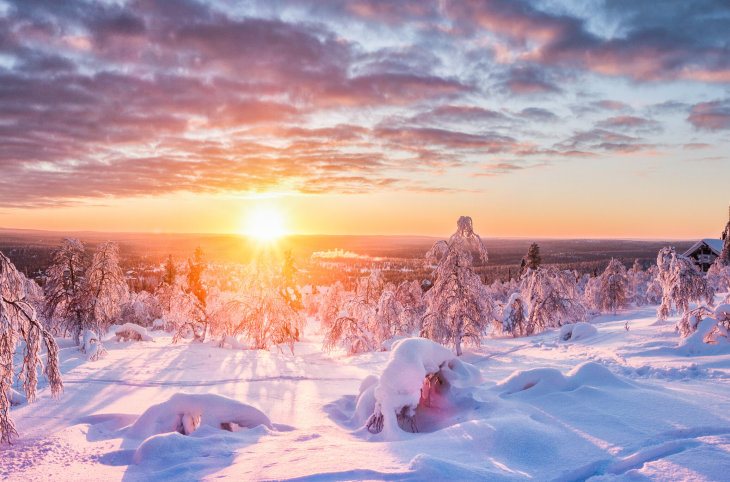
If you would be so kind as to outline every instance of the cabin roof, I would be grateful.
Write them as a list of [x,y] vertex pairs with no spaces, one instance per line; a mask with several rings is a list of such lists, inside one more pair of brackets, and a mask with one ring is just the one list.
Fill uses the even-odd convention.
[[723,240],[710,238],[706,238],[695,242],[688,250],[683,253],[684,256],[689,256],[703,245],[707,245],[718,257],[721,253],[723,248]]

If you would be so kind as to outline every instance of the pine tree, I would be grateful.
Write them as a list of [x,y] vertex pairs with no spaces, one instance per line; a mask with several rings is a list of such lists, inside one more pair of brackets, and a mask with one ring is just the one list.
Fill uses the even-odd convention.
[[171,254],[169,254],[164,267],[164,272],[163,281],[166,285],[170,286],[174,284],[177,276],[177,268],[175,264]]
[[537,269],[541,264],[542,259],[541,258],[539,245],[533,242],[530,246],[527,253],[525,257],[525,268],[530,269]]

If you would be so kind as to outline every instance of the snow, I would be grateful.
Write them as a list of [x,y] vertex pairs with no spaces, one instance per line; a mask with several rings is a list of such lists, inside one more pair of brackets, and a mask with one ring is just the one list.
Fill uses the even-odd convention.
[[123,341],[129,340],[142,341],[153,341],[153,338],[150,336],[145,328],[137,324],[128,322],[123,325],[115,327],[114,332],[118,340]]
[[[596,317],[591,323],[597,332],[578,341],[562,342],[557,328],[528,338],[486,338],[480,347],[456,359],[450,350],[415,339],[397,341],[392,351],[348,356],[322,353],[318,323],[310,324],[291,356],[288,350],[226,350],[212,344],[172,343],[169,333],[150,332],[156,343],[105,342],[108,356],[92,362],[68,340],[60,341],[65,390],[59,400],[53,400],[42,376],[37,402],[11,408],[21,437],[14,445],[0,447],[0,479],[14,481],[39,480],[270,480],[295,479],[315,481],[342,480],[726,480],[730,459],[730,349],[714,343],[689,356],[680,349],[684,342],[674,330],[675,318],[656,326],[656,306]],[[417,433],[408,433],[396,425],[392,439],[363,429],[378,400],[378,392],[390,407],[416,404]],[[241,407],[258,407],[272,423],[234,431],[222,430],[220,424]],[[430,407],[419,402],[425,374],[436,372],[448,383],[448,390],[432,389]],[[188,427],[198,427],[186,436],[174,430],[183,425],[181,413],[189,413]],[[140,417],[148,418],[151,410],[161,417],[143,429]]]
[[559,340],[574,342],[586,339],[595,335],[599,332],[596,327],[589,323],[585,322],[579,322],[575,323],[563,325],[560,329],[559,334]]
[[143,439],[154,435],[172,432],[179,432],[185,435],[193,433],[201,424],[220,429],[224,429],[224,424],[234,423],[240,427],[251,428],[261,425],[272,428],[271,422],[265,414],[254,407],[239,402],[230,398],[214,394],[198,394],[176,393],[166,401],[152,406],[145,411],[127,430],[125,435],[134,438]]

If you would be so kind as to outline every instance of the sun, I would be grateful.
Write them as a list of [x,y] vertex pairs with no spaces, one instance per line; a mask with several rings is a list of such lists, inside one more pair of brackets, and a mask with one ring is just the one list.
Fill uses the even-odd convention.
[[280,211],[271,206],[255,206],[249,213],[245,223],[245,228],[242,233],[255,239],[260,242],[264,242],[268,243],[273,242],[286,235],[286,231],[284,217]]

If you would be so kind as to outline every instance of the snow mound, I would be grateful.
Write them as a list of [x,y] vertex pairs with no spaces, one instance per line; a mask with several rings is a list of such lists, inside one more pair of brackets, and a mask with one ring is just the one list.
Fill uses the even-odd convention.
[[400,427],[405,427],[412,422],[419,404],[422,400],[429,404],[432,395],[437,399],[444,396],[450,387],[461,388],[477,385],[481,382],[481,374],[477,368],[461,361],[448,349],[439,344],[425,338],[408,338],[397,343],[390,355],[387,364],[376,384],[372,378],[366,379],[361,386],[361,391],[355,416],[360,416],[373,404],[373,409],[365,425],[371,433],[383,433],[385,438],[398,438],[401,432]]
[[120,326],[115,329],[115,333],[117,341],[153,341],[153,338],[148,334],[147,329],[134,323],[126,323]]
[[241,343],[236,337],[228,335],[224,335],[218,343],[218,347],[223,348],[237,350],[246,350],[250,349],[250,346],[244,343]]
[[175,432],[187,435],[192,433],[202,425],[224,430],[233,431],[238,427],[252,428],[261,425],[273,430],[271,420],[262,412],[256,408],[227,397],[213,394],[196,394],[176,393],[168,400],[150,407],[137,419],[135,423],[128,427],[126,435],[132,438],[145,439],[154,435]]
[[621,380],[604,366],[594,362],[586,362],[575,367],[564,376],[558,369],[548,368],[540,368],[515,372],[506,379],[498,383],[495,388],[502,395],[510,395],[523,392],[536,396],[559,391],[571,391],[583,386],[606,387],[631,387],[628,383]]
[[586,322],[578,322],[564,325],[560,328],[559,339],[562,341],[570,341],[572,342],[586,339],[597,334],[597,330],[594,325]]

